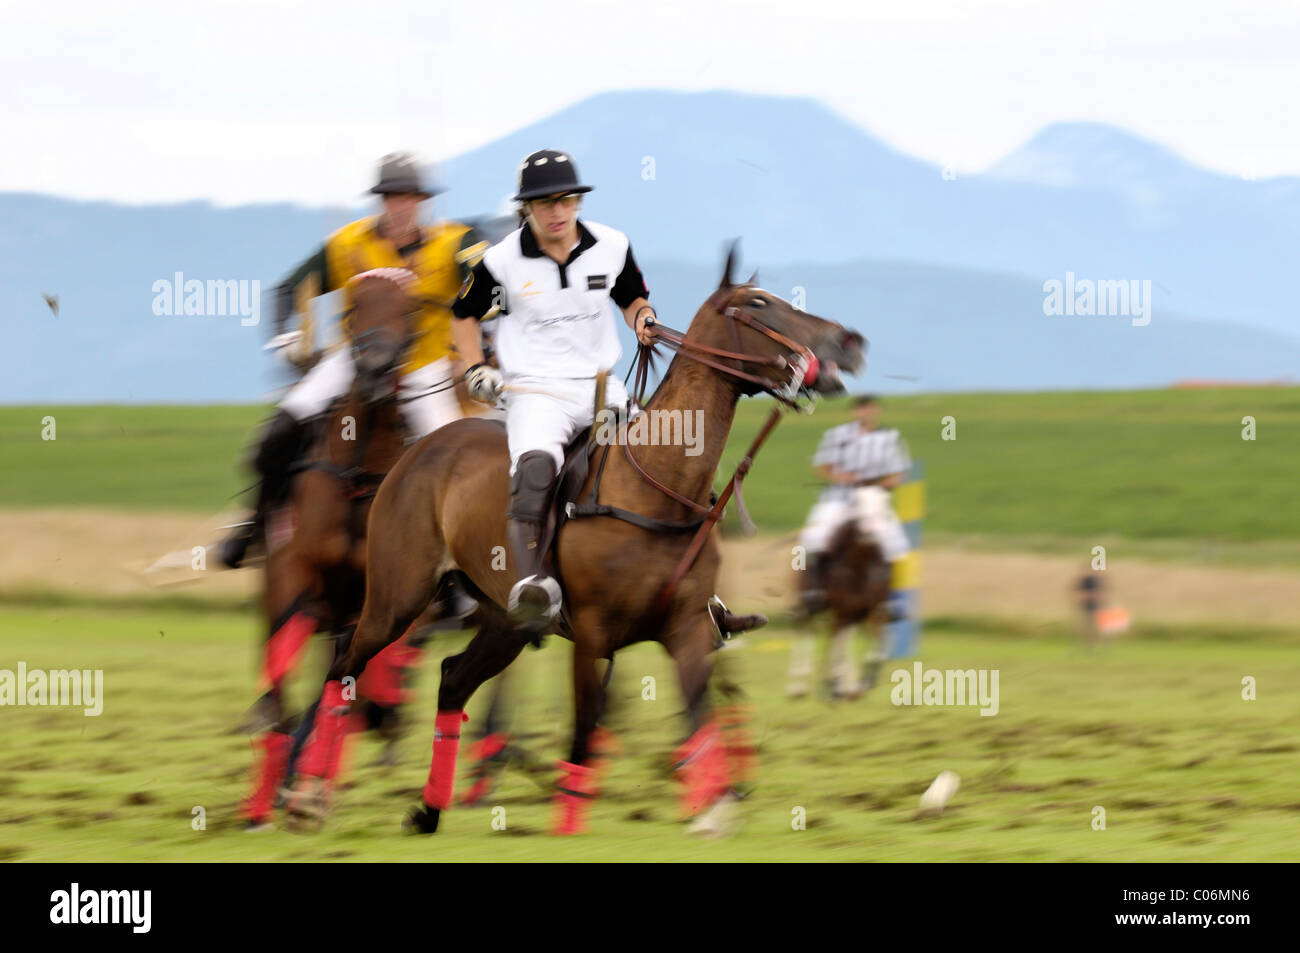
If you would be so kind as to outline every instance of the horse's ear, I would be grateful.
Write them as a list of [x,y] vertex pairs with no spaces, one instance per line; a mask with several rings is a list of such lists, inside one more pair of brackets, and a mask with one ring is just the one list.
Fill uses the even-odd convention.
[[723,289],[735,286],[732,277],[736,260],[738,256],[739,246],[739,239],[735,239],[729,244],[724,269],[719,289]]
[[746,284],[753,285],[758,285],[758,272],[757,267],[748,279],[747,278]]

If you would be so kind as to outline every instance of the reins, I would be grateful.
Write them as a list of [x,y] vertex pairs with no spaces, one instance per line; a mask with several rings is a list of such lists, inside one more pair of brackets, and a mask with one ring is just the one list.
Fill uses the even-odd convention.
[[[736,497],[740,518],[748,533],[753,527],[744,503],[742,486],[756,455],[779,421],[783,410],[775,406],[719,496],[712,496],[707,506],[691,500],[654,478],[634,459],[629,442],[623,444],[625,458],[643,481],[696,514],[695,518],[675,522],[645,516],[620,508],[598,503],[599,488],[610,449],[605,445],[588,501],[567,504],[566,516],[609,516],[655,531],[696,531],[669,579],[656,595],[652,610],[653,619],[664,615],[679,584],[694,563],[732,496]],[[736,323],[743,324],[788,348],[795,358],[722,349],[687,340],[685,334],[655,322],[647,322],[655,339],[664,343],[678,355],[710,367],[721,374],[757,385],[785,406],[800,410],[796,398],[817,366],[817,360],[809,349],[758,321],[744,309],[723,305],[734,289],[726,287],[710,297],[708,304],[728,320],[739,347]],[[638,344],[633,392],[638,406],[643,402],[653,353],[653,345]],[[744,365],[758,365],[791,372],[784,384],[774,385],[771,380],[745,370]],[[721,361],[737,361],[741,366],[736,368]]]
[[[730,327],[739,345],[734,323],[743,324],[786,347],[795,357],[793,361],[781,355],[765,355],[727,350],[688,340],[686,334],[652,320],[647,322],[653,336],[676,353],[712,368],[725,375],[754,384],[790,408],[799,409],[796,399],[811,369],[816,370],[817,360],[810,349],[765,325],[744,309],[722,305],[735,289],[726,288],[714,293],[707,303],[718,313],[734,322]],[[780,369],[791,369],[786,383],[776,388],[769,379],[717,361],[711,357]],[[638,344],[634,390],[638,403],[642,402],[649,374],[649,367],[653,346]]]

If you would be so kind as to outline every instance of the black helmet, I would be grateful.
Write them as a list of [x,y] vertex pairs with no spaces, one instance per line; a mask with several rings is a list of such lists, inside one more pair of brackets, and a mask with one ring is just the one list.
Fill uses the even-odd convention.
[[526,157],[521,163],[518,170],[518,193],[514,197],[514,201],[525,201],[551,195],[591,192],[593,187],[580,184],[578,172],[572,158],[566,153],[554,150],[540,150]]

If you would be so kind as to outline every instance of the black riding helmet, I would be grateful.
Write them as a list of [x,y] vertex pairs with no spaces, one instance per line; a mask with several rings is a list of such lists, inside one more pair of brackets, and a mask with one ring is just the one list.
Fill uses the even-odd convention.
[[512,198],[521,202],[551,195],[584,193],[592,191],[593,187],[581,184],[576,165],[568,154],[555,150],[545,149],[532,153],[521,162],[518,171],[518,193]]

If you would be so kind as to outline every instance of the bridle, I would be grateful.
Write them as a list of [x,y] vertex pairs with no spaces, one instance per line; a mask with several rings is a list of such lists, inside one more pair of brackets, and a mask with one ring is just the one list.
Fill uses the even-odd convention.
[[[394,267],[380,267],[361,272],[349,279],[348,285],[352,286],[369,279],[379,279],[392,283],[409,299],[411,306],[403,315],[404,333],[398,346],[393,367],[381,369],[387,374],[395,372],[414,343],[416,336],[414,316],[424,304],[417,292],[418,277],[411,269]],[[354,365],[371,341],[380,339],[390,332],[383,325],[350,334],[352,354]],[[350,319],[357,307],[355,300],[344,314],[344,321]]]
[[[364,466],[375,428],[375,421],[380,407],[388,403],[399,404],[404,401],[397,396],[396,387],[377,394],[358,394],[361,379],[358,359],[369,343],[387,334],[389,329],[379,326],[350,334],[352,359],[358,373],[351,392],[360,399],[364,417],[358,421],[359,429],[358,439],[354,440],[349,463],[341,464],[334,461],[327,442],[325,457],[303,461],[295,467],[295,471],[316,470],[329,474],[342,484],[346,498],[354,502],[362,502],[373,498],[385,474],[368,471]],[[349,285],[371,277],[390,281],[411,299],[412,309],[404,313],[405,332],[396,352],[396,358],[391,367],[380,368],[380,379],[396,376],[415,338],[415,331],[411,317],[419,308],[419,300],[412,292],[418,277],[406,268],[375,268],[350,278]],[[354,302],[345,312],[345,320],[355,312],[357,306]]]
[[[708,299],[706,306],[731,321],[728,325],[738,350],[727,350],[688,340],[683,333],[651,320],[646,321],[655,339],[663,342],[675,353],[709,367],[724,375],[753,384],[786,406],[801,411],[811,406],[797,402],[799,395],[806,392],[819,374],[819,361],[810,349],[761,322],[745,309],[725,304],[736,292],[750,285],[722,287]],[[749,533],[753,525],[746,510],[740,485],[756,452],[779,419],[780,410],[775,407],[759,440],[738,466],[729,485],[735,492],[742,522]],[[632,454],[630,444],[623,444],[625,457],[634,470],[645,482],[707,520],[712,508],[693,501],[657,480],[640,466]],[[737,324],[742,324],[779,343],[789,351],[790,357],[741,352]],[[636,365],[636,379],[633,389],[638,406],[643,404],[653,346],[639,344]],[[748,363],[790,371],[784,383],[777,385],[767,378],[743,370]],[[736,367],[722,361],[737,361],[741,366]]]
[[[726,303],[737,291],[752,286],[742,285],[721,288],[710,297],[705,305],[731,321],[728,325],[736,348],[740,347],[738,324],[744,325],[777,342],[787,349],[790,356],[749,353],[718,348],[688,340],[685,334],[661,324],[652,318],[646,322],[654,338],[678,354],[714,369],[727,376],[752,384],[792,409],[805,409],[796,400],[815,380],[819,372],[818,360],[811,350],[763,323],[747,310]],[[654,345],[639,345],[635,364],[636,378],[633,389],[638,403],[643,403],[644,390],[648,382],[650,361]],[[790,371],[783,385],[774,385],[770,379],[744,370],[745,364]],[[722,361],[734,361],[740,363],[738,368]]]
[[[805,410],[797,400],[815,381],[819,371],[818,360],[811,350],[759,321],[745,309],[725,304],[740,286],[722,287],[710,297],[706,305],[727,319],[736,350],[727,350],[689,341],[684,333],[648,320],[653,336],[679,355],[709,367],[726,376],[752,384],[790,409]],[[721,495],[712,497],[708,506],[695,502],[657,480],[642,468],[633,457],[629,442],[623,444],[624,455],[635,472],[649,485],[697,514],[692,519],[676,522],[658,519],[597,502],[600,483],[608,457],[609,445],[605,446],[588,501],[568,503],[566,510],[568,517],[598,515],[614,517],[651,530],[668,531],[695,530],[694,536],[670,577],[654,599],[651,619],[663,616],[678,586],[693,564],[734,493],[741,521],[748,534],[754,528],[743,501],[742,484],[752,466],[754,457],[780,420],[782,407],[775,407],[734,471]],[[786,347],[790,357],[741,352],[738,324],[752,329]],[[633,390],[638,406],[643,404],[654,345],[639,344],[635,366],[636,374]],[[776,385],[769,379],[744,369],[748,364],[790,371],[784,382]]]

